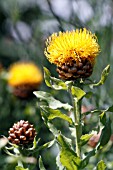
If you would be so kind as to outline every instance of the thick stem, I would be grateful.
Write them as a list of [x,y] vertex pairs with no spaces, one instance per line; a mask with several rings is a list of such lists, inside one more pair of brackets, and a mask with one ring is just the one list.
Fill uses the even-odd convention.
[[80,140],[81,135],[82,137],[82,132],[81,117],[81,101],[80,100],[78,101],[76,97],[75,99],[71,92],[71,88],[70,90],[71,96],[73,107],[74,111],[73,109],[74,113],[74,117],[75,127],[75,131],[76,135],[75,133],[76,139],[75,137],[76,148],[76,152],[77,156],[81,158],[81,151]]
[[76,139],[75,137],[76,146],[76,152],[78,157],[81,157],[81,149],[80,142],[80,138],[82,134],[81,118],[81,102],[79,101],[77,101],[73,99],[74,101],[73,100],[74,112],[75,125]]

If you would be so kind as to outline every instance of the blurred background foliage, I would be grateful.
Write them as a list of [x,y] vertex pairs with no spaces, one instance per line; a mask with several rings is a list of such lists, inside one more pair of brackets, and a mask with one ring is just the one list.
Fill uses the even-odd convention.
[[[37,99],[35,97],[30,100],[21,100],[13,96],[9,87],[7,84],[5,72],[6,72],[11,64],[17,61],[34,61],[43,72],[43,65],[51,70],[52,75],[58,77],[55,66],[50,64],[45,57],[44,54],[45,39],[54,32],[70,30],[81,28],[85,27],[90,30],[97,35],[99,43],[101,50],[101,52],[97,58],[93,74],[92,73],[91,79],[97,81],[99,80],[101,73],[103,69],[107,64],[111,65],[110,73],[108,78],[105,84],[97,89],[93,89],[94,95],[89,99],[85,99],[83,104],[86,110],[93,108],[105,108],[113,103],[113,81],[112,77],[113,67],[113,6],[113,0],[100,0],[98,1],[92,0],[28,0],[0,0],[0,74],[0,135],[8,136],[8,130],[12,125],[15,121],[16,122],[21,119],[29,120],[30,122],[34,124],[38,132],[38,137],[41,138],[41,143],[49,141],[52,137],[51,133],[47,129],[44,124],[41,118],[39,110],[36,103]],[[55,162],[50,160],[55,158],[56,153],[57,155],[57,151],[54,147],[49,150],[46,150],[42,153],[44,161],[45,166],[47,170],[51,170],[56,169]],[[44,81],[40,87],[40,90],[47,91],[53,94],[56,98],[61,100],[64,102],[70,102],[67,93],[61,92],[56,92],[46,87]],[[111,144],[111,149],[103,152],[103,156],[110,170],[113,166],[112,153],[113,149]],[[4,155],[1,151],[0,169],[13,169],[12,165],[4,166]],[[65,122],[61,121],[59,125],[59,129],[62,129],[63,133],[67,134],[66,123],[63,129],[64,123]],[[89,164],[89,169],[92,169],[92,165],[98,161],[93,159],[90,165]],[[92,118],[92,122],[98,122],[96,115]],[[92,128],[92,124],[87,125],[86,131]],[[37,166],[35,170],[38,170],[38,166]],[[97,159],[100,159],[98,154]],[[55,123],[57,124],[57,120]],[[86,89],[87,92],[87,86]]]

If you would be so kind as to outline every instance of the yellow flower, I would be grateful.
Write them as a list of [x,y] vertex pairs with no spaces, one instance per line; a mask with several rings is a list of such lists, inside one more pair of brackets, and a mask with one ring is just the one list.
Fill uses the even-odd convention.
[[99,47],[97,40],[97,37],[85,28],[84,29],[69,31],[64,32],[54,33],[47,39],[46,43],[46,47],[44,52],[46,56],[50,62],[56,64],[57,66],[61,66],[65,63],[70,63],[74,61],[79,62],[82,60],[86,59],[92,64],[94,64],[95,58],[98,54],[100,50]]
[[18,62],[16,63],[15,63],[10,66],[8,79],[8,83],[12,88],[13,86],[13,94],[18,97],[21,98],[25,99],[29,97],[29,98],[33,97],[33,91],[37,90],[37,89],[41,83],[43,79],[42,74],[40,70],[34,63],[30,62]]
[[12,64],[9,70],[9,74],[8,81],[9,85],[13,86],[13,87],[25,84],[32,85],[36,85],[41,83],[43,78],[42,79],[42,74],[40,70],[34,63],[30,62],[16,62],[18,63],[14,63],[13,66]]

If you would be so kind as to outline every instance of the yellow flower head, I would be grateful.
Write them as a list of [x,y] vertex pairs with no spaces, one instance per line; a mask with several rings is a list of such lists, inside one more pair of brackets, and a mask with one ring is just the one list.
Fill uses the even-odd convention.
[[46,47],[44,52],[46,56],[50,62],[55,64],[58,66],[60,66],[65,63],[69,63],[73,61],[80,61],[84,59],[86,59],[90,61],[93,64],[95,60],[95,58],[98,54],[100,50],[99,51],[99,46],[97,42],[97,37],[89,31],[88,30],[84,28],[84,29],[69,31],[64,32],[54,33],[47,39],[46,43]]
[[42,79],[42,74],[40,70],[34,63],[30,62],[18,62],[13,64],[12,64],[9,70],[9,74],[8,81],[9,85],[13,86],[14,87],[21,85],[27,84],[30,85],[37,85],[41,83],[43,78]]

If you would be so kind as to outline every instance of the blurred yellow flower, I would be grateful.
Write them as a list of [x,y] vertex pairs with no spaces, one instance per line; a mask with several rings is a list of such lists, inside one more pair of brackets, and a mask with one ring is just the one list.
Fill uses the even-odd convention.
[[62,64],[67,63],[74,61],[78,62],[84,59],[87,59],[92,64],[94,64],[95,58],[98,54],[100,50],[99,51],[99,46],[97,42],[97,37],[85,28],[84,29],[69,31],[64,32],[54,33],[47,39],[46,43],[46,47],[44,52],[46,56],[50,62],[55,64],[58,66],[62,66]]
[[43,80],[42,74],[40,70],[34,63],[30,62],[19,62],[12,64],[9,70],[9,74],[8,81],[9,85],[13,86],[17,86],[25,84],[30,84],[28,85],[36,84],[40,84],[42,82],[42,78]]
[[43,79],[43,78],[42,74],[40,70],[34,63],[30,62],[18,62],[13,64],[12,64],[9,69],[8,76],[8,83],[12,88],[13,86],[13,94],[18,97],[21,98],[25,98],[32,97],[33,95],[33,91],[37,90],[37,89],[41,83]]

